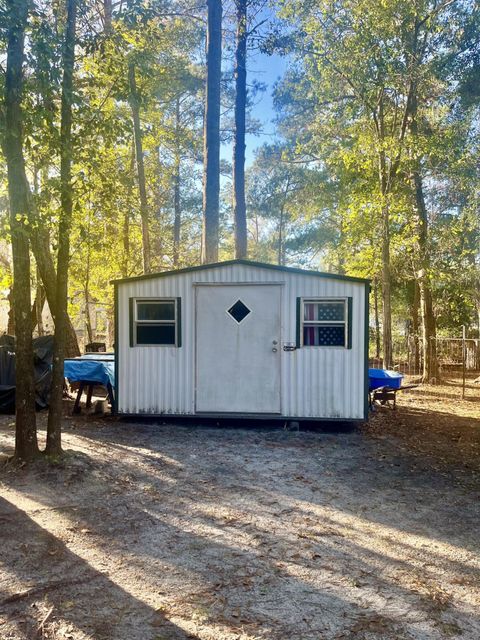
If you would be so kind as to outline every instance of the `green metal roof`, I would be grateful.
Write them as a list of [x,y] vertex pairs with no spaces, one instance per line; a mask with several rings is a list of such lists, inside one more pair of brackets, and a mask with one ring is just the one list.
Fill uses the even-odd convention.
[[346,281],[365,283],[371,282],[369,279],[323,272],[315,271],[283,266],[274,264],[264,263],[242,259],[238,259],[206,264],[174,270],[147,274],[119,279],[112,280],[111,283],[116,285],[124,283],[164,277],[179,274],[198,271],[208,269],[234,265],[238,264],[258,268],[272,269],[277,271],[304,275],[308,275]]

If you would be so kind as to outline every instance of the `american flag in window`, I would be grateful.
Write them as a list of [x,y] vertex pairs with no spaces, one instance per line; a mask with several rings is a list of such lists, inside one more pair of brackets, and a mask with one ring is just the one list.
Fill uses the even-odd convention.
[[303,346],[321,346],[346,347],[346,315],[346,302],[344,299],[336,300],[315,300],[303,300]]

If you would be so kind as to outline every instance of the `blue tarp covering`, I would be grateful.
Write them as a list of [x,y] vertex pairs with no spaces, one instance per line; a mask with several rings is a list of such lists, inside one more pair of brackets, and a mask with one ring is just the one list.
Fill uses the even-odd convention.
[[377,369],[371,368],[373,369],[369,369],[369,389],[371,390],[385,386],[388,386],[395,389],[399,389],[401,385],[404,376],[396,371]]
[[72,382],[86,381],[95,382],[105,385],[109,383],[114,387],[115,368],[114,361],[114,357],[108,354],[100,354],[88,354],[79,358],[65,360],[64,365],[64,376]]

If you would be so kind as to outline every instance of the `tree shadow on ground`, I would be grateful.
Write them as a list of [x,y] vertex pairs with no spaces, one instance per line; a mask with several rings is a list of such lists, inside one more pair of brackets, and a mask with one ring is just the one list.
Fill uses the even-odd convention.
[[184,640],[198,638],[170,622],[161,612],[130,594],[113,581],[108,575],[97,570],[81,557],[73,552],[57,537],[39,525],[23,511],[7,500],[0,498],[0,520],[2,532],[2,558],[3,570],[18,579],[24,585],[21,591],[14,593],[10,592],[8,579],[4,581],[4,588],[0,594],[0,613],[7,623],[12,621],[16,630],[16,637],[30,640],[40,635],[38,601],[43,600],[46,607],[53,607],[53,616],[49,618],[49,625],[54,618],[59,626],[70,627],[75,631],[81,631],[96,640],[110,640],[119,636],[142,639],[163,637],[174,640]]
[[[308,469],[300,466],[296,460],[288,461],[288,450],[320,448],[323,455],[321,467],[310,470],[313,489],[319,473],[319,490],[312,492],[311,499],[315,502],[322,498],[325,505],[331,501],[340,509],[349,510],[349,499],[356,504],[358,495],[364,496],[366,507],[372,497],[382,508],[368,508],[366,517],[410,533],[421,533],[448,542],[461,534],[465,545],[473,550],[477,550],[475,494],[480,490],[480,430],[476,419],[466,418],[458,419],[454,430],[448,426],[449,414],[403,409],[396,412],[385,412],[385,417],[397,423],[393,432],[391,424],[382,433],[381,424],[374,437],[365,432],[339,434],[317,433],[300,434],[251,431],[252,456],[265,455],[264,448],[280,451],[287,481],[282,486],[282,490],[290,491],[296,485],[300,492],[304,490],[299,481],[288,482],[288,478],[306,477]],[[190,460],[180,458],[177,444],[172,447],[168,437],[169,430],[177,427],[138,424],[105,433],[92,431],[86,437],[109,445],[113,439],[119,446],[136,438],[147,456],[149,451],[159,451],[175,460],[184,468],[191,464]],[[222,464],[222,446],[230,446],[232,437],[221,430],[199,431],[194,428],[181,427],[180,439],[196,441],[200,454],[203,438],[214,439],[217,443],[219,454],[209,451],[212,469]],[[237,477],[240,484],[249,478],[249,469],[239,462],[239,469],[229,466],[214,481],[222,482],[222,477]],[[338,488],[337,494],[341,499],[323,491],[321,485],[327,475],[330,486]],[[457,513],[459,508],[465,508],[461,530],[457,526],[458,518]],[[233,434],[233,443],[244,440],[246,434]],[[435,425],[437,431],[432,434],[429,430],[429,424]],[[329,457],[329,447],[337,453],[333,458]],[[425,519],[423,510],[435,516]],[[465,449],[457,440],[465,438]],[[417,421],[423,423],[422,431],[418,429]],[[439,430],[442,420],[447,425]],[[155,457],[150,462],[155,465]]]
[[[448,604],[443,609],[434,604],[435,597],[422,597],[378,568],[387,565],[398,572],[413,573],[422,553],[398,541],[392,530],[444,541],[466,549],[476,547],[477,510],[471,499],[451,483],[456,470],[434,469],[427,455],[403,450],[395,438],[377,439],[361,434],[286,433],[275,431],[252,431],[247,440],[245,431],[134,424],[111,425],[97,430],[93,425],[75,430],[76,446],[87,445],[99,454],[91,468],[76,474],[67,466],[63,476],[50,471],[24,489],[16,476],[8,479],[8,485],[49,509],[59,507],[58,480],[65,482],[78,504],[67,513],[67,527],[87,531],[93,547],[114,557],[128,554],[130,570],[145,580],[147,588],[191,585],[182,617],[201,612],[207,625],[226,624],[232,630],[261,621],[275,638],[330,637],[346,629],[352,631],[365,613],[365,605],[359,607],[351,581],[373,581],[386,613],[378,618],[378,603],[366,612],[380,625],[377,638],[400,638],[412,622],[410,617],[440,625]],[[311,584],[308,573],[327,571],[327,565],[337,578],[337,587],[328,591]],[[478,580],[478,571],[455,558],[446,562],[449,572],[463,574],[466,580]],[[377,541],[383,536],[394,551],[409,557],[404,560],[392,558],[386,550],[383,554],[361,539]],[[387,611],[389,598],[397,600],[406,613],[403,620]],[[282,521],[298,519],[298,531],[292,536],[282,534]],[[318,624],[318,607],[332,612],[337,623]],[[473,619],[469,614],[455,612],[466,632]],[[433,564],[443,561],[432,547],[424,556]],[[346,534],[344,517],[354,516]],[[308,521],[326,530],[317,535]],[[462,531],[458,532],[458,517],[462,518]],[[235,512],[244,514],[236,522]],[[369,523],[379,528],[368,531]]]
[[[276,638],[300,639],[324,632],[336,633],[344,627],[367,620],[398,638],[403,623],[375,611],[368,612],[340,594],[340,589],[328,592],[282,570],[279,563],[283,556],[272,551],[278,541],[273,535],[269,552],[261,544],[245,549],[245,530],[226,531],[224,522],[189,511],[189,506],[182,496],[166,505],[168,482],[155,477],[154,469],[147,475],[125,463],[122,473],[135,479],[131,485],[120,493],[111,491],[112,485],[105,482],[98,493],[106,499],[103,505],[91,503],[88,481],[78,487],[86,502],[77,506],[65,504],[59,509],[50,471],[27,490],[18,484],[12,475],[7,483],[38,505],[35,516],[52,509],[62,512],[62,530],[82,532],[93,542],[95,560],[103,551],[110,559],[128,556],[128,571],[122,576],[123,584],[131,576],[144,584],[147,594],[169,590],[173,599],[189,581],[181,617],[201,616],[203,625],[224,626],[232,633],[240,633],[243,627],[264,627]],[[152,623],[162,639],[192,638],[167,621],[164,616],[129,594],[110,578],[93,568],[64,544],[9,502],[2,500],[0,518],[4,515],[9,527],[6,533],[14,539],[13,528],[19,526],[30,548],[25,564],[19,564],[15,545],[5,550],[6,567],[23,580],[43,566],[44,580],[53,583],[58,580],[61,588],[48,589],[48,604],[54,604],[56,613],[98,640],[123,638],[143,640],[157,635],[148,635]],[[9,602],[0,603],[9,607],[10,616],[23,615],[33,599],[26,597],[19,600],[16,608]],[[333,622],[317,620],[318,606],[327,611],[338,612]],[[147,495],[142,500],[137,489],[149,482]],[[75,601],[75,609],[65,611],[66,602]],[[72,586],[64,585],[65,576],[72,575]],[[393,586],[399,597],[411,595]],[[88,592],[78,586],[85,580],[89,586]],[[350,620],[345,624],[344,615],[347,611]],[[197,530],[200,525],[205,525],[200,535]],[[123,624],[127,615],[128,625]]]

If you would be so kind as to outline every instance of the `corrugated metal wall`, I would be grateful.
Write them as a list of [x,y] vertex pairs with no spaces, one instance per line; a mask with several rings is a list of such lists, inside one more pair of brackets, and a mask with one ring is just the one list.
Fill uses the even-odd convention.
[[[211,283],[282,282],[282,331],[281,342],[295,342],[296,330],[296,297],[352,297],[352,349],[308,347],[289,352],[281,351],[282,416],[360,419],[364,418],[364,375],[365,287],[363,283],[325,278],[240,264],[235,264],[162,277],[122,283],[118,285],[118,335],[115,340],[118,353],[118,409],[120,413],[173,414],[195,414],[195,283]],[[129,347],[129,309],[128,302],[130,297],[182,297],[182,347]]]

